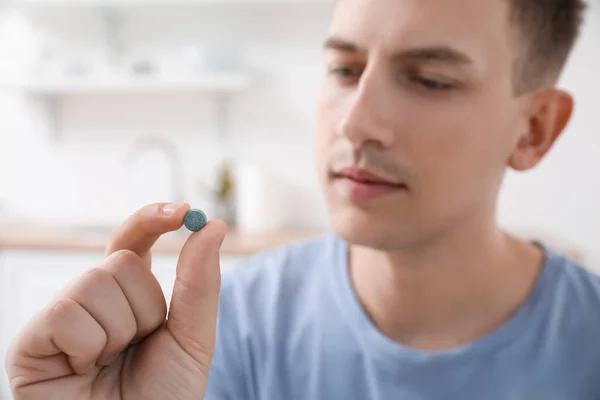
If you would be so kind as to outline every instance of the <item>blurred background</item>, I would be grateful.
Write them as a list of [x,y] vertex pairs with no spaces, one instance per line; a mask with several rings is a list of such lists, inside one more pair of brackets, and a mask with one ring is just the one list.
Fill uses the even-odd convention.
[[[11,338],[66,282],[101,261],[104,244],[112,229],[139,206],[158,201],[185,201],[230,224],[230,233],[224,245],[222,266],[227,269],[250,254],[327,230],[329,222],[319,191],[312,159],[315,100],[322,74],[321,44],[332,9],[332,0],[15,0],[0,2],[0,305],[0,340],[2,356]],[[499,222],[514,233],[547,242],[600,273],[600,108],[596,99],[600,89],[600,5],[593,3],[584,30],[560,84],[574,94],[577,103],[572,122],[548,158],[534,171],[524,174],[509,173],[501,196]],[[184,231],[169,235],[157,245],[154,270],[169,296],[177,253],[186,236]],[[3,372],[0,397],[10,399]]]

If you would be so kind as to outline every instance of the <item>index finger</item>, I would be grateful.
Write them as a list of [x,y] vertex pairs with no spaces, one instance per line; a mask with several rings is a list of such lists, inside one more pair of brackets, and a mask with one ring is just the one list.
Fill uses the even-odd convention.
[[175,231],[183,226],[184,216],[191,209],[188,203],[154,203],[146,206],[140,209],[130,216],[124,222],[112,235],[106,247],[106,256],[120,250],[129,250],[137,254],[145,260],[149,261],[150,250],[159,237],[165,233]]

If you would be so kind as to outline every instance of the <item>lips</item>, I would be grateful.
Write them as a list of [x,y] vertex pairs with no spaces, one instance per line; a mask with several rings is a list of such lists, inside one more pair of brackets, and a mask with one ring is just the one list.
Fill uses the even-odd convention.
[[385,178],[371,171],[360,168],[347,168],[333,173],[335,184],[343,196],[354,202],[363,202],[377,199],[407,189],[405,184],[393,181]]
[[366,169],[358,168],[347,168],[341,170],[333,175],[335,176],[350,179],[361,183],[374,184],[398,185],[397,183],[393,182],[382,177],[373,172]]

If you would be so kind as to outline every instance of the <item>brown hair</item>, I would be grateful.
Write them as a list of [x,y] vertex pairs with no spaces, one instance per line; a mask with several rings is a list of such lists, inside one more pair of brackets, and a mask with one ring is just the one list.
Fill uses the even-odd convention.
[[584,0],[509,0],[511,4],[511,22],[517,29],[517,42],[524,44],[517,59],[514,77],[515,91],[521,93],[556,83],[564,67],[580,31],[586,4]]

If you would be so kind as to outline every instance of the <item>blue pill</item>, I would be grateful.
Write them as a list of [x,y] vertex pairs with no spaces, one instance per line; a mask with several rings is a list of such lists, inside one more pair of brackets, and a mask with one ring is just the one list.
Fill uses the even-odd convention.
[[206,215],[203,211],[196,209],[191,209],[185,214],[184,219],[184,224],[187,229],[194,232],[197,232],[203,228],[207,224],[207,219]]

